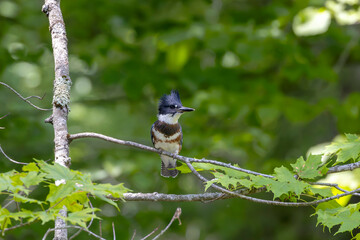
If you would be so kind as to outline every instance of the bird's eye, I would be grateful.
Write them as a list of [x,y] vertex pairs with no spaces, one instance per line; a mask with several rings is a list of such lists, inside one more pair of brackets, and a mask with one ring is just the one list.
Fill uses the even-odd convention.
[[170,105],[170,108],[173,109],[177,106],[175,105]]

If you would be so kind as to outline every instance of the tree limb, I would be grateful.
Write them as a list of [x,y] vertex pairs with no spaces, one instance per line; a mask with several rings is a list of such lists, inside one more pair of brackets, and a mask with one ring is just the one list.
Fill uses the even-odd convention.
[[[215,200],[235,198],[236,196],[223,193],[219,192],[213,193],[191,194],[178,195],[176,194],[166,194],[154,192],[155,193],[124,193],[123,198],[119,198],[107,197],[111,199],[119,201],[119,200],[132,201],[152,201],[156,202],[156,201],[179,202],[192,202],[199,201],[204,203]],[[266,189],[265,187],[251,190],[247,189],[241,189],[235,192],[243,194],[251,194],[265,191]]]
[[249,174],[256,175],[258,175],[269,178],[273,178],[273,176],[256,172],[250,170],[244,169],[225,163],[213,160],[204,159],[198,159],[186,157],[165,151],[141,144],[135,142],[122,140],[111,137],[101,134],[89,132],[85,132],[83,133],[71,134],[68,138],[70,142],[73,140],[83,138],[96,138],[104,140],[110,142],[122,145],[134,147],[145,150],[169,156],[175,159],[177,159],[183,162],[187,161],[194,162],[208,163],[229,168]]
[[[266,174],[260,173],[245,169],[234,166],[230,164],[217,161],[213,160],[209,160],[204,158],[200,159],[191,158],[164,151],[148,146],[138,143],[130,141],[123,140],[111,137],[101,134],[90,132],[83,132],[85,133],[70,134],[68,138],[70,142],[73,140],[83,138],[96,138],[121,145],[129,146],[153,152],[172,157],[173,158],[185,162],[187,161],[192,162],[210,163],[212,164],[229,168],[249,174],[262,176],[269,178],[273,178],[273,176]],[[353,163],[344,165],[340,165],[332,167],[330,167],[327,173],[332,173],[353,170],[360,167],[360,161]]]
[[[195,175],[204,183],[209,180],[205,178],[198,173],[191,164],[191,162],[201,162],[215,164],[221,166],[226,166],[222,163],[214,160],[200,159],[196,159],[182,156],[157,149],[145,145],[130,141],[125,141],[96,133],[86,132],[84,133],[71,134],[68,138],[70,143],[73,139],[86,138],[97,138],[114,143],[127,146],[130,146],[157,153],[169,156],[175,159],[177,159],[185,163],[193,173]],[[260,199],[247,196],[240,193],[231,191],[216,185],[212,183],[212,187],[226,195],[240,198],[259,203],[281,206],[291,206],[295,207],[304,206],[310,206],[349,195],[359,192],[359,189],[319,200],[310,202],[300,202],[296,203],[292,202],[284,202]],[[153,193],[153,195],[145,195],[143,194],[135,195],[127,195],[128,200],[133,199],[133,201],[159,201],[159,196],[166,201],[191,201],[188,199],[197,199],[187,195],[183,195],[179,197],[181,195],[160,195],[157,193]],[[328,169],[331,172],[344,171],[349,168],[352,169],[360,167],[360,161],[359,163],[344,165],[341,169],[339,165]],[[226,164],[227,167],[250,174],[258,175],[266,177],[273,178],[273,176],[255,172],[233,166],[230,164]],[[198,199],[193,201],[201,201],[199,197],[209,197],[211,200],[216,199],[215,195],[210,196],[206,195],[198,196]],[[217,195],[218,198],[221,195]]]

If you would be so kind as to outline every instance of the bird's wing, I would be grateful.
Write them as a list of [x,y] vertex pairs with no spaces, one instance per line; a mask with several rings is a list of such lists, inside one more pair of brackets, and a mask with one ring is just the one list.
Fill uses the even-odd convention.
[[155,145],[154,140],[153,130],[155,123],[153,123],[153,124],[150,131],[151,136],[151,140],[153,144],[154,145]]

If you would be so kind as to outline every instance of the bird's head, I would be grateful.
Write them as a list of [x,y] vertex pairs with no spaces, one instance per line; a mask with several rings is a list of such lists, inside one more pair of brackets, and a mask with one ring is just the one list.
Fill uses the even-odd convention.
[[159,109],[158,107],[159,112],[158,116],[160,121],[163,121],[172,124],[177,123],[178,120],[181,115],[185,112],[190,112],[196,110],[192,108],[185,107],[182,105],[178,91],[174,90],[173,89],[169,95],[163,95],[160,100],[159,105]]

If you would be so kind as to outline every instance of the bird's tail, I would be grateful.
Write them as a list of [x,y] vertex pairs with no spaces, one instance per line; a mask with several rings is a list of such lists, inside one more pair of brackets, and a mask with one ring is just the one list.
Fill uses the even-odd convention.
[[169,178],[170,177],[174,178],[178,175],[179,171],[176,168],[176,160],[171,159],[173,160],[167,162],[167,167],[164,162],[165,161],[162,161],[161,170],[161,176]]

